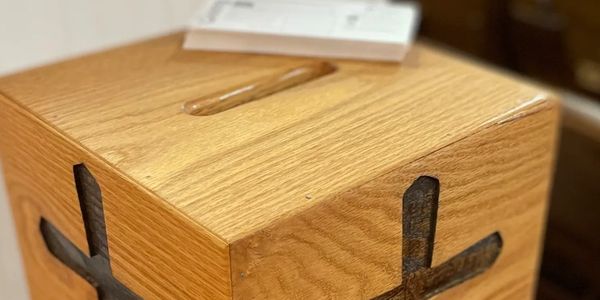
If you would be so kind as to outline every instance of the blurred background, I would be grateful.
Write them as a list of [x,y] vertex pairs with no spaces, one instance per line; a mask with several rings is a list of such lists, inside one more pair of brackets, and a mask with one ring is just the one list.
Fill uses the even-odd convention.
[[[547,85],[559,92],[564,101],[560,142],[538,290],[537,299],[600,299],[600,0],[420,0],[422,8],[422,20],[419,37],[462,53],[468,57],[504,68]],[[0,75],[115,46],[183,28],[202,0],[0,0]],[[0,183],[0,299],[27,299],[27,290],[4,188]]]
[[600,0],[455,0],[451,1],[421,0],[422,12],[421,36],[435,41],[479,59],[531,78],[557,89],[563,98],[563,108],[560,145],[557,160],[537,295],[539,299],[600,299]]

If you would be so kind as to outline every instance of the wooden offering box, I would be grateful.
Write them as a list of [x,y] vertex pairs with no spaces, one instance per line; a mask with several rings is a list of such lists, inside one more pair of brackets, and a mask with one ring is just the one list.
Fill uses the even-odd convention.
[[535,86],[463,61],[424,44],[415,45],[410,63],[398,64],[253,55],[181,51],[182,35],[177,34],[0,78],[0,134],[2,161],[33,299],[423,299],[434,296],[438,299],[531,299],[539,262],[553,158],[558,102]]

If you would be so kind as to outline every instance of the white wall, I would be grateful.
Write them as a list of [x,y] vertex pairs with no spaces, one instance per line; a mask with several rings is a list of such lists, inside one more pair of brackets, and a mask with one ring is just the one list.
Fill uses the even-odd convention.
[[[73,56],[106,48],[182,28],[202,0],[0,0],[0,75],[6,74]],[[8,202],[6,198],[2,176],[0,176],[0,300],[19,300],[28,298],[26,286]]]
[[14,229],[10,212],[10,208],[6,198],[5,189],[4,189],[2,172],[0,172],[0,299],[15,300],[27,299],[27,290],[24,273],[22,268],[18,245],[16,241]]

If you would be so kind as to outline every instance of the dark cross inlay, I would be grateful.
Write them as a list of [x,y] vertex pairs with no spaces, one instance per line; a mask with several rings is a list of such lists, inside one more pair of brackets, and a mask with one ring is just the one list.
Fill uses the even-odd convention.
[[41,218],[40,227],[44,241],[49,251],[57,258],[96,288],[98,299],[104,300],[113,299],[142,299],[113,277],[110,262],[101,193],[100,188],[93,176],[83,164],[73,166],[75,182],[90,252],[89,257],[79,249],[70,241],[54,226],[44,218]]
[[502,247],[502,239],[499,232],[492,233],[452,258],[438,266],[431,268],[439,198],[439,181],[434,177],[421,176],[405,192],[403,198],[402,280],[402,284],[392,290],[372,299],[375,300],[383,300],[394,299],[401,300],[426,299],[442,292],[482,273],[492,265],[499,255]]

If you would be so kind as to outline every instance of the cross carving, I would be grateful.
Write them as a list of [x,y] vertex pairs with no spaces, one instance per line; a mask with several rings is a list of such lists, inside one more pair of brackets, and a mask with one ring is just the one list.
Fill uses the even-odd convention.
[[427,299],[476,276],[488,269],[495,261],[499,255],[502,247],[502,239],[499,232],[494,232],[447,261],[435,267],[431,268],[439,198],[439,182],[435,177],[421,176],[406,191],[403,196],[402,271],[402,284],[395,288],[373,299],[374,300],[406,300]]
[[49,221],[42,217],[40,223],[40,229],[47,248],[55,257],[95,287],[99,300],[106,300],[112,299],[125,300],[142,299],[113,277],[111,268],[101,193],[100,188],[95,179],[83,163],[73,166],[74,177],[90,253],[89,256],[80,250],[53,225]]
[[[499,232],[494,232],[447,261],[435,267],[431,267],[439,197],[439,181],[433,177],[421,176],[405,192],[403,198],[402,284],[395,288],[373,299],[374,300],[412,300],[429,298],[476,276],[488,269],[495,261],[499,255],[502,247],[502,239]],[[90,255],[86,255],[62,234],[57,228],[44,218],[41,218],[40,227],[44,241],[49,251],[59,260],[96,288],[99,300],[120,299],[142,299],[116,279],[112,274],[100,187],[93,176],[83,164],[73,166],[75,182],[86,232]]]

